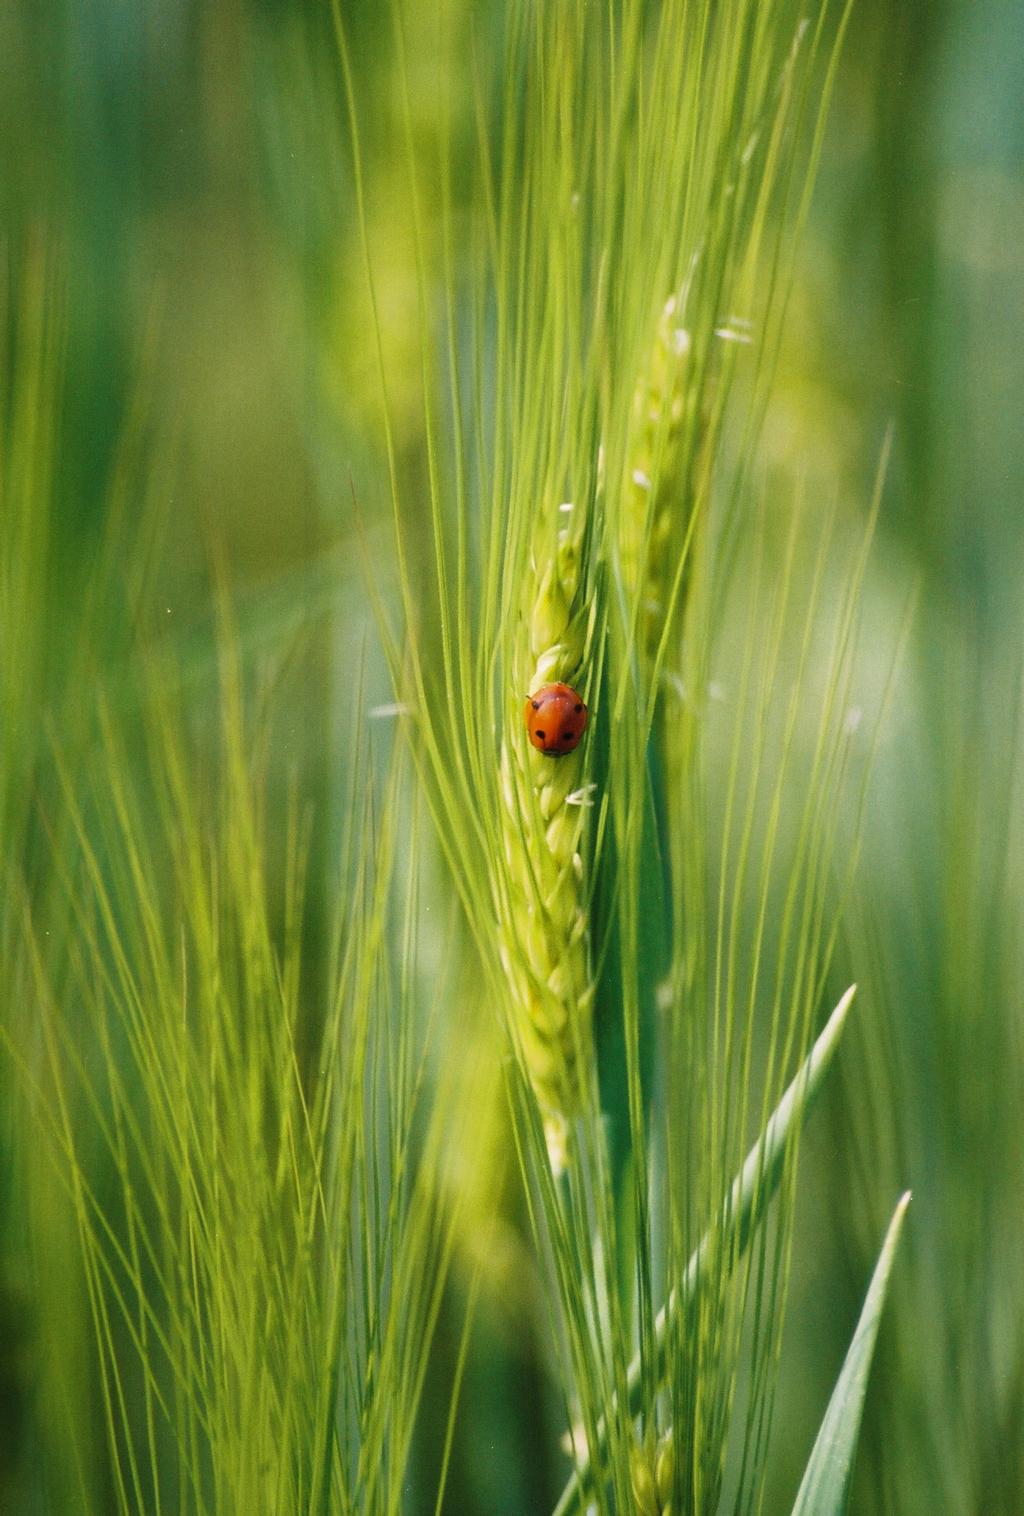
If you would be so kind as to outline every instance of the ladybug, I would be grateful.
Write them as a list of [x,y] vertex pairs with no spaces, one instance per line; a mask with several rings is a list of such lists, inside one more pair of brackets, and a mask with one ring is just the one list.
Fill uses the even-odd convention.
[[526,725],[531,744],[546,755],[555,757],[567,754],[577,747],[587,724],[588,710],[576,691],[563,682],[544,686],[526,700],[524,712]]

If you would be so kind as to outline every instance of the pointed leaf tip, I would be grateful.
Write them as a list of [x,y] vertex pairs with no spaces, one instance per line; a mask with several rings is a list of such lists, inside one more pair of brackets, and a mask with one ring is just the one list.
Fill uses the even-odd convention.
[[793,1509],[792,1516],[841,1516],[846,1507],[849,1485],[859,1432],[868,1377],[890,1274],[902,1225],[912,1195],[908,1189],[901,1197],[892,1216],[853,1338],[816,1440]]

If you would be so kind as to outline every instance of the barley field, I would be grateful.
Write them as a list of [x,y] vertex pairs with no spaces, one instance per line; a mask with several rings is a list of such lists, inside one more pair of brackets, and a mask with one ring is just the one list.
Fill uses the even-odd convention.
[[1009,0],[478,0],[7,0],[0,31],[0,1514],[38,1516],[1019,1516],[1024,1509],[1024,427],[1024,12]]

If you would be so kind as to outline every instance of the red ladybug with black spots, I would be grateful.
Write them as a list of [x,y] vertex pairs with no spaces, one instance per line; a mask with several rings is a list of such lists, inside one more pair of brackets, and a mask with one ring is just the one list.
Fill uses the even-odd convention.
[[562,756],[572,752],[578,745],[588,722],[588,710],[577,692],[565,683],[554,683],[542,687],[525,701],[524,715],[530,742],[536,749],[550,757]]

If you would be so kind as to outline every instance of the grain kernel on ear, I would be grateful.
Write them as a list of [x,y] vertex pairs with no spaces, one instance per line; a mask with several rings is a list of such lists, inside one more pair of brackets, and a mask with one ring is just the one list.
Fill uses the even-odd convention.
[[639,1447],[634,1447],[630,1461],[630,1476],[632,1492],[636,1506],[637,1516],[660,1516],[660,1512],[654,1475],[645,1451]]

